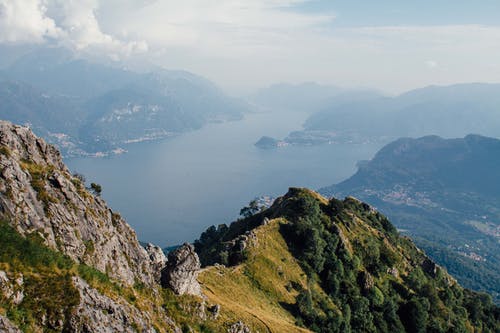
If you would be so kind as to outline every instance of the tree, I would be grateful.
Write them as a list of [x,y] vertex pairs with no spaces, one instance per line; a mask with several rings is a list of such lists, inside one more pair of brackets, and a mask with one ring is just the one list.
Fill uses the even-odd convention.
[[90,189],[95,195],[100,196],[102,192],[102,186],[96,183],[91,183],[90,188]]
[[400,310],[400,316],[407,331],[411,333],[425,333],[427,325],[428,317],[429,317],[428,313],[430,306],[429,301],[425,298],[413,297],[410,301],[405,304]]
[[254,215],[260,211],[260,208],[258,203],[257,200],[252,200],[249,204],[248,206],[244,207],[240,210],[240,215],[246,218],[250,217]]

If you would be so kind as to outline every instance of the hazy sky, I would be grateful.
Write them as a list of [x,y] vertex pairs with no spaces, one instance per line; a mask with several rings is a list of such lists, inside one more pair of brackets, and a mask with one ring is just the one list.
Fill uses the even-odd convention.
[[102,56],[108,58],[148,62],[174,69],[185,69],[208,77],[229,91],[240,92],[277,82],[313,81],[349,86],[375,87],[386,91],[397,92],[424,85],[479,81],[484,82],[500,82],[500,0],[422,0],[418,1],[350,0],[346,1],[324,0],[111,0],[0,0],[0,43],[11,45],[28,44],[64,45],[84,53]]

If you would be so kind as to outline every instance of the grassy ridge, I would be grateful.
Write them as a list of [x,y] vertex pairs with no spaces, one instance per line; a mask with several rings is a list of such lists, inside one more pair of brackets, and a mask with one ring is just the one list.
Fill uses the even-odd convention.
[[295,325],[296,321],[290,312],[286,309],[294,306],[296,297],[301,289],[307,286],[307,276],[294,257],[290,254],[287,244],[279,232],[280,228],[286,221],[282,219],[271,220],[270,223],[255,230],[256,242],[249,245],[247,261],[235,267],[213,266],[203,271],[199,279],[204,292],[208,297],[210,301],[221,305],[224,321],[231,322],[241,320],[254,331],[265,332],[309,332]]
[[[328,200],[307,189],[292,189],[283,197],[278,199],[271,208],[248,219],[240,220],[229,226],[209,229],[196,244],[200,253],[211,253],[215,259],[239,258],[240,262],[229,268],[208,268],[202,278],[205,286],[215,300],[225,303],[231,316],[243,316],[245,312],[265,319],[274,332],[287,332],[292,330],[272,321],[278,318],[293,318],[294,324],[318,332],[496,332],[500,331],[500,308],[496,307],[488,295],[475,293],[460,287],[446,271],[432,262],[408,238],[400,236],[392,224],[383,216],[364,203],[352,198],[341,201],[334,199]],[[229,252],[227,245],[232,236],[242,231],[248,233],[250,229],[257,234],[257,246],[250,247],[236,256]],[[275,219],[271,224],[255,227],[266,217]],[[283,258],[289,267],[296,267],[294,275],[283,269]],[[279,239],[281,246],[270,246]],[[266,318],[271,312],[279,315]],[[257,328],[258,323],[247,318]],[[280,311],[287,311],[281,316]]]

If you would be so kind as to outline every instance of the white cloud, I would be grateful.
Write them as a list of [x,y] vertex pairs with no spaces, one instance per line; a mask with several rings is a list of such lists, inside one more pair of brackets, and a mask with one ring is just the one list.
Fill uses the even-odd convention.
[[[311,15],[294,12],[289,8],[305,0],[254,0],[250,1],[240,0],[185,0],[181,1],[171,0],[164,0],[150,3],[132,11],[123,10],[113,18],[109,19],[102,23],[111,31],[126,36],[140,36],[146,39],[150,44],[165,47],[183,47],[194,48],[198,52],[211,56],[215,53],[236,55],[262,52],[264,47],[273,49],[277,46],[275,41],[289,39],[292,34],[306,29],[310,29],[333,20],[334,15]],[[102,12],[107,18],[112,16],[104,14],[112,11],[116,13],[115,7],[116,0],[103,4]]]
[[62,31],[58,28],[53,20],[46,16],[47,7],[45,1],[35,0],[0,0],[0,42],[33,42],[38,43],[42,42],[47,38],[56,38],[61,35]]
[[128,55],[135,52],[142,52],[147,50],[147,43],[143,41],[127,40],[120,40],[107,33],[103,32],[97,19],[96,14],[99,8],[99,2],[95,0],[0,0],[0,42],[21,43],[40,43],[44,42],[60,44],[77,50],[102,54],[115,58],[124,55]]
[[[102,23],[108,31],[131,38],[144,38],[152,48],[148,55],[153,62],[172,68],[183,68],[209,77],[229,88],[237,86],[257,87],[277,81],[299,81],[308,80],[359,86],[375,86],[395,92],[427,84],[443,84],[466,81],[492,81],[499,72],[489,69],[500,62],[500,27],[479,25],[389,26],[345,28],[336,26],[335,13],[311,13],[296,11],[293,7],[303,1],[285,0],[185,0],[181,1],[165,0],[139,5],[136,0],[134,10],[124,10],[114,16],[108,15],[116,0],[108,0],[109,5],[101,7],[103,16],[111,18]],[[421,71],[423,65],[433,67],[434,71]]]

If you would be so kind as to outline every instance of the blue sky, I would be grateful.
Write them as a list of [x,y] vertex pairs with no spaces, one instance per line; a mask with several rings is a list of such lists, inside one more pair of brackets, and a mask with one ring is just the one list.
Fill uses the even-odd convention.
[[500,24],[500,1],[496,0],[421,0],[417,1],[399,0],[383,0],[379,1],[367,0],[338,1],[334,0],[314,0],[295,5],[294,10],[305,13],[316,13],[333,12],[337,17],[333,26],[338,27],[373,26],[398,25],[434,25],[457,24],[484,24],[493,25]]
[[370,87],[396,94],[413,88],[434,84],[443,85],[464,82],[500,82],[500,0],[375,1],[295,0],[86,0],[75,1],[47,0],[0,0],[0,45],[55,45],[68,47],[83,56],[137,64],[152,64],[174,69],[185,69],[205,76],[219,84],[228,91],[240,94],[277,82],[296,82],[311,81],[350,87]]

